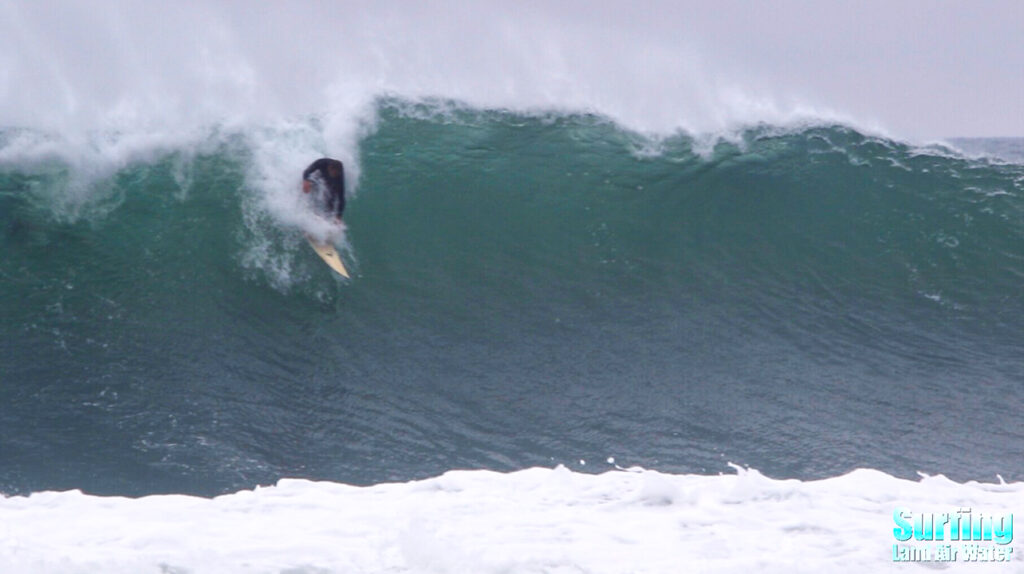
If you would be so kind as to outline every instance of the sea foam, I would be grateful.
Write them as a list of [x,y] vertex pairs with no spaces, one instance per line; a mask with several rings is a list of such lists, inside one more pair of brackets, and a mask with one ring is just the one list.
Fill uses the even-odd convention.
[[[593,572],[891,572],[904,565],[893,564],[893,508],[908,507],[922,512],[968,506],[987,513],[1024,509],[1024,483],[1002,484],[956,483],[941,476],[926,476],[915,482],[867,469],[820,481],[774,480],[754,470],[736,467],[735,475],[674,475],[639,469],[609,471],[596,476],[560,468],[534,468],[506,474],[489,471],[452,471],[428,480],[359,487],[336,483],[283,479],[274,486],[209,498],[159,494],[136,499],[92,496],[77,491],[40,493],[0,500],[0,566],[4,572],[60,573],[97,572],[251,573],[404,572]],[[925,562],[950,572],[1020,572],[1022,564],[1019,552],[1008,563]]]

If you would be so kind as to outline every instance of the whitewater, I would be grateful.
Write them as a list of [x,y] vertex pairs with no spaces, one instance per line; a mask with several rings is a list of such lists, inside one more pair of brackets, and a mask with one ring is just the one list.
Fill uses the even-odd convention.
[[[957,484],[941,477],[927,477],[918,482],[899,480],[876,471],[863,470],[823,481],[776,481],[742,468],[727,476],[668,475],[640,469],[623,469],[590,476],[559,467],[500,474],[487,471],[454,471],[424,481],[363,487],[288,479],[274,486],[207,499],[182,496],[153,496],[136,499],[88,497],[79,492],[45,493],[0,501],[5,526],[0,556],[8,570],[46,573],[109,572],[608,572],[732,572],[753,569],[763,572],[869,572],[893,569],[891,525],[886,519],[894,505],[929,505],[941,499],[961,505],[1020,508],[1024,493],[1020,485]],[[1020,571],[1020,560],[1015,555],[1012,563],[955,562],[941,565],[949,572]]]
[[[660,6],[352,2],[328,6],[213,2],[176,6],[114,1],[0,4],[0,569],[15,573],[666,572],[877,572],[930,568],[953,572],[1024,572],[1020,541],[976,543],[1009,559],[967,560],[969,541],[899,540],[894,513],[1024,513],[1024,297],[1024,140],[902,138],[881,121],[744,70],[699,42],[699,19],[662,18]],[[297,192],[301,169],[321,155],[344,160],[350,195],[340,252],[355,277],[340,281],[308,250],[303,234],[331,231]],[[930,553],[952,543],[958,558],[899,561],[900,548]]]

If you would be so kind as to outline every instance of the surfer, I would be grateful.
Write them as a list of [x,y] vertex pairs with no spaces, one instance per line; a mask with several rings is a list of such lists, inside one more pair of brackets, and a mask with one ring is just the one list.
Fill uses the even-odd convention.
[[323,195],[323,208],[326,213],[333,214],[336,222],[341,224],[341,219],[345,206],[345,195],[344,168],[341,161],[329,158],[321,158],[309,165],[303,173],[303,180],[302,187],[304,193],[310,193],[315,183]]

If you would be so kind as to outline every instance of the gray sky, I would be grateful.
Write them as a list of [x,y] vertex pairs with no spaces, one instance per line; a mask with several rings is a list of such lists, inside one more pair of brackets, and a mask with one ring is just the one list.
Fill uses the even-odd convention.
[[335,109],[354,110],[359,102],[379,92],[462,99],[474,104],[519,107],[548,106],[597,109],[640,129],[712,130],[753,121],[774,121],[803,113],[832,115],[915,139],[961,136],[1024,136],[1024,0],[952,1],[776,1],[650,2],[559,0],[402,2],[398,1],[266,2],[231,0],[164,3],[139,0],[0,0],[0,125],[84,126],[202,122],[224,116],[263,119]]
[[829,109],[867,123],[876,123],[900,135],[923,138],[949,136],[1024,136],[1024,0],[984,0],[972,2],[908,0],[813,1],[775,0],[769,1],[665,2],[610,3],[562,2],[549,9],[565,20],[577,15],[596,25],[605,24],[657,38],[667,46],[691,47],[710,75],[737,85],[748,94]]
[[679,18],[689,21],[688,30],[724,71],[750,78],[751,85],[777,91],[780,97],[794,96],[812,100],[869,121],[875,119],[899,133],[921,137],[944,136],[1024,136],[1024,4],[1021,0],[965,2],[931,1],[903,2],[799,2],[792,1],[752,2],[695,10]]

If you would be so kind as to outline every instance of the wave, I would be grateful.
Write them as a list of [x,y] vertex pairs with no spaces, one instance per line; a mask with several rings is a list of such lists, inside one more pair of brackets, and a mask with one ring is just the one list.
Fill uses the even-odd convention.
[[[756,125],[720,134],[652,136],[626,129],[605,116],[542,111],[528,113],[474,108],[447,100],[382,99],[361,121],[360,145],[338,156],[346,161],[350,192],[372,189],[362,204],[371,216],[401,217],[417,229],[401,236],[403,243],[436,242],[428,259],[439,265],[471,257],[453,227],[471,228],[507,250],[513,242],[542,252],[604,233],[605,258],[589,252],[578,262],[611,264],[636,272],[644,265],[690,269],[693,275],[723,276],[726,261],[708,261],[711,247],[729,254],[740,276],[767,266],[798,283],[801,266],[817,268],[820,281],[941,300],[961,308],[988,289],[995,299],[1013,292],[1019,271],[1021,166],[981,156],[965,157],[955,148],[938,145],[921,147],[858,131],[840,124]],[[67,155],[68,142],[32,130],[3,131],[4,196],[16,207],[8,212],[15,228],[25,221],[50,218],[62,223],[119,221],[139,227],[151,224],[117,213],[125,203],[140,202],[177,220],[197,195],[222,203],[222,210],[206,219],[220,231],[233,231],[249,267],[280,270],[277,286],[287,288],[294,263],[286,260],[294,245],[276,248],[290,229],[323,230],[294,188],[298,172],[328,147],[316,120],[238,131],[217,129],[182,140],[149,139],[140,143],[113,135],[94,134],[78,153]],[[502,239],[468,222],[477,219],[481,228],[515,225]],[[642,260],[616,259],[614,250],[636,253],[654,247]],[[446,217],[446,223],[428,232],[427,212]],[[356,224],[376,236],[383,221]],[[372,170],[372,179],[364,185],[363,169]],[[970,140],[957,140],[958,145],[972,149]]]
[[[1021,438],[1003,405],[1019,394],[1024,172],[1020,164],[962,157],[950,148],[919,148],[840,126],[750,127],[728,138],[648,137],[596,115],[533,114],[385,99],[359,149],[359,192],[348,208],[347,258],[357,277],[339,284],[308,249],[300,233],[312,218],[295,191],[300,170],[316,156],[311,127],[211,135],[204,143],[132,161],[94,180],[58,158],[9,166],[0,174],[5,371],[16,383],[5,388],[5,436],[21,437],[0,489],[10,493],[52,488],[81,488],[111,493],[222,492],[297,475],[365,484],[435,475],[452,468],[512,470],[611,451],[631,463],[677,473],[720,470],[723,456],[783,477],[818,478],[869,466],[903,477],[921,471],[967,479],[1020,473],[1008,448]],[[955,423],[908,438],[904,429],[936,415],[987,420],[989,432],[965,444]],[[46,461],[67,459],[67,467],[55,474]],[[320,439],[305,439],[310,423]]]

